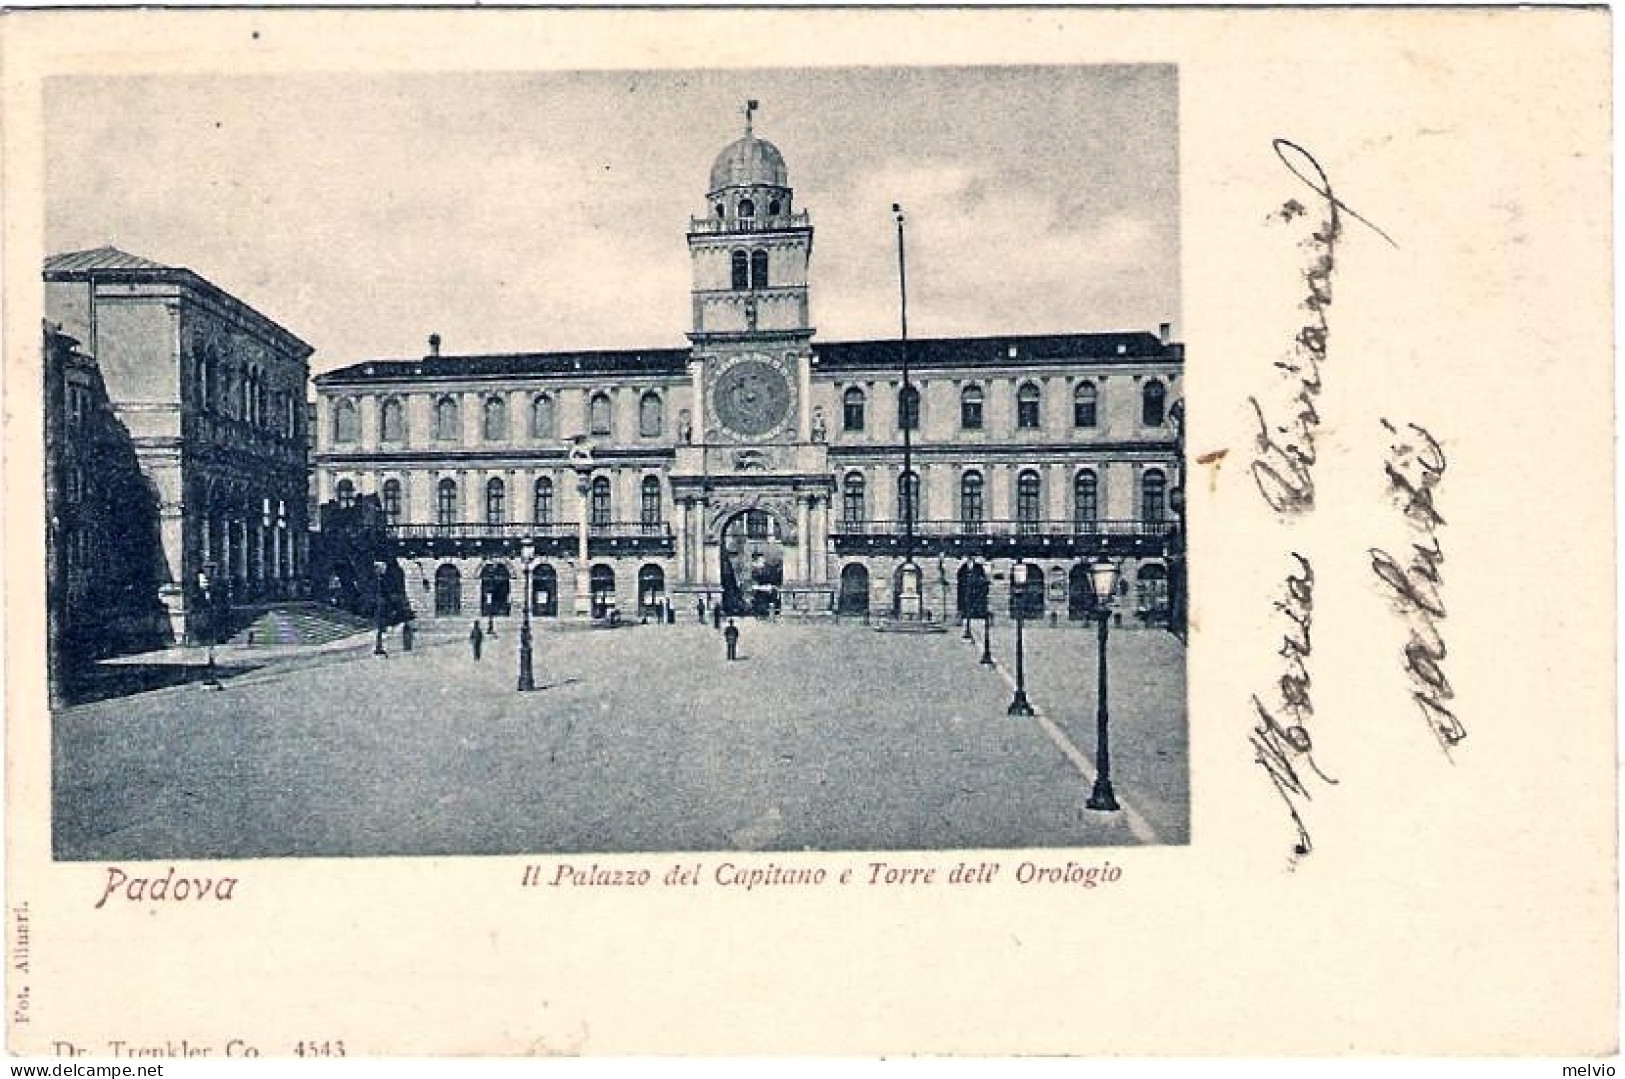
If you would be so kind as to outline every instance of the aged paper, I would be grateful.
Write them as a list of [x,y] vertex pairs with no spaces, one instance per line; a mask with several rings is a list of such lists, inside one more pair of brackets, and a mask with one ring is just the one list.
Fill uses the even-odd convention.
[[[7,1031],[11,1051],[32,1056],[293,1056],[625,1054],[1538,1055],[1580,1058],[1617,1052],[1609,20],[1602,10],[1010,11],[11,12],[4,21],[5,522]],[[51,232],[50,127],[86,122],[64,99],[118,115],[140,133],[154,78],[243,101],[243,84],[351,87],[482,73],[674,72],[786,85],[797,71],[1071,69],[1098,65],[1171,67],[1177,87],[1177,280],[1169,282],[1189,413],[1188,836],[1147,845],[823,852],[773,849],[774,818],[715,852],[418,850],[418,856],[211,857],[155,840],[126,854],[53,855],[53,779],[77,763],[54,758],[46,672],[39,272]],[[337,244],[412,221],[359,221],[345,238],[278,223],[308,253],[310,285],[362,323],[401,265],[344,288],[322,270]],[[253,189],[279,179],[216,153],[205,127],[172,167]],[[999,120],[996,110],[943,108],[894,118],[939,128],[945,146]],[[275,105],[259,117],[268,145],[322,121]],[[459,806],[406,793],[398,810],[431,830]],[[1033,149],[1036,163],[1073,156],[1081,178],[1100,146],[1062,144]],[[971,236],[917,270],[952,282],[954,259],[979,257]],[[1034,236],[1034,256],[1094,267],[1093,253]],[[389,178],[335,170],[324,177],[338,200]],[[358,802],[379,798],[391,776],[363,768],[346,777]],[[74,96],[73,79],[121,77],[148,89]],[[93,738],[116,744],[135,707],[99,712]],[[143,804],[114,771],[88,781],[100,798]],[[702,195],[697,177],[667,212],[674,235]],[[884,267],[875,281],[877,321],[890,319],[896,281]],[[289,739],[306,737],[314,702],[289,701]],[[500,298],[464,296],[447,281],[447,304],[487,303],[490,322],[505,318]],[[525,115],[492,115],[492,138],[523,137]],[[277,802],[244,805],[243,835],[264,815],[300,811]],[[817,886],[742,886],[787,872],[820,878]],[[177,228],[231,230],[176,206]],[[1087,310],[1070,319],[1079,330],[1112,330]],[[889,101],[869,95],[851,107],[884,114]],[[1057,109],[1055,140],[1081,128]],[[797,177],[818,171],[785,144]],[[229,790],[230,773],[195,777]]]

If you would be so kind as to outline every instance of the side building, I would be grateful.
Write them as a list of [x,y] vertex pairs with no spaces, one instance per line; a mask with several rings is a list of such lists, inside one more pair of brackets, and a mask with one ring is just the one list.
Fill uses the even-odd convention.
[[96,360],[78,348],[78,342],[47,322],[43,335],[45,461],[47,658],[52,701],[68,699],[80,686],[95,660],[114,654],[162,647],[173,642],[172,628],[159,596],[163,578],[157,495],[142,473],[128,433],[113,410]]
[[[903,341],[815,342],[808,297],[813,228],[810,212],[796,207],[782,154],[748,128],[713,164],[701,215],[688,221],[693,313],[687,348],[443,356],[436,337],[420,359],[363,361],[316,377],[315,498],[340,510],[375,496],[414,611],[427,616],[515,614],[527,567],[533,616],[643,616],[671,604],[688,611],[702,598],[742,609],[858,615],[893,612],[900,598],[899,568],[909,551],[924,570],[924,608],[940,619],[962,613],[973,563],[987,564],[994,602],[1038,618],[1083,619],[1094,609],[1086,564],[1103,555],[1123,560],[1126,613],[1150,624],[1177,620],[1169,579],[1179,553],[1183,347],[1161,331],[1019,335],[908,341],[909,393],[903,390]],[[1010,565],[1019,558],[1029,566],[1021,596],[1011,596]],[[356,579],[371,569],[357,564],[336,574]]]
[[[307,552],[307,438],[305,402],[310,346],[256,310],[191,271],[106,248],[50,256],[43,267],[47,318],[96,358],[112,414],[125,433],[158,508],[160,598],[173,639],[200,641],[227,629],[233,607],[295,597],[300,593]],[[93,560],[117,557],[116,548],[86,551]]]

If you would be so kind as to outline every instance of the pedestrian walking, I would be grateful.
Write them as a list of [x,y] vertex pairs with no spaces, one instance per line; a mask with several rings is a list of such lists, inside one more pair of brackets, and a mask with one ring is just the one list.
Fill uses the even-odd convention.
[[737,648],[740,632],[734,621],[730,618],[724,631],[724,635],[726,647],[726,657],[729,662],[737,659]]
[[720,601],[712,603],[712,621],[714,629],[720,629],[722,625],[722,606]]
[[475,620],[469,636],[474,661],[480,661],[484,636],[478,620]]
[[401,632],[403,651],[412,651],[414,642],[414,629],[412,620],[409,616],[402,624],[402,630]]
[[704,597],[702,596],[696,600],[696,609],[697,619],[702,626],[706,623],[706,605]]

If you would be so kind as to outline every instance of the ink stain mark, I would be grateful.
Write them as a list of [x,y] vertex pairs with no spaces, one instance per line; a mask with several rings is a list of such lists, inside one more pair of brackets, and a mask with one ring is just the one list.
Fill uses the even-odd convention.
[[1209,487],[1210,493],[1216,491],[1217,481],[1221,463],[1229,452],[1228,447],[1198,455],[1194,460],[1197,464],[1208,468]]

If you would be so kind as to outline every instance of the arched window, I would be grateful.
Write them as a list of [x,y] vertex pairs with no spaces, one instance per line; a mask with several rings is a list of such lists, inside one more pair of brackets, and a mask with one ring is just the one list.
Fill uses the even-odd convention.
[[1163,426],[1166,418],[1166,389],[1163,383],[1158,380],[1153,379],[1147,381],[1142,390],[1142,426]]
[[460,437],[460,414],[457,400],[449,395],[439,399],[435,408],[435,439],[446,441],[457,441]]
[[262,427],[266,422],[269,412],[268,406],[269,392],[262,378],[256,380],[256,411],[255,422]]
[[744,250],[737,250],[732,253],[731,260],[731,287],[735,290],[743,290],[749,288],[749,256]]
[[983,391],[979,385],[973,384],[964,386],[961,392],[961,428],[967,430],[980,430],[983,426]]
[[488,481],[486,488],[486,521],[488,525],[498,526],[503,524],[505,520],[505,483],[499,478],[493,478]]
[[492,396],[485,399],[483,411],[483,433],[485,441],[501,441],[507,439],[507,409],[505,399],[499,396]]
[[911,383],[900,389],[898,400],[898,425],[900,430],[918,430],[920,414],[920,394],[918,388]]
[[609,396],[603,392],[599,392],[592,395],[589,407],[589,429],[591,434],[597,436],[606,436],[611,434],[611,404]]
[[1093,382],[1085,381],[1078,384],[1074,393],[1074,426],[1078,428],[1094,428],[1098,423],[1097,402],[1097,389]]
[[1033,470],[1025,470],[1018,476],[1017,493],[1017,515],[1018,531],[1023,534],[1034,534],[1038,533],[1041,516],[1041,481],[1038,473]]
[[544,476],[536,479],[533,490],[533,522],[538,525],[549,525],[553,523],[553,499],[554,491],[552,479]]
[[336,497],[339,508],[346,509],[353,507],[355,500],[355,485],[350,479],[341,479],[336,486]]
[[1149,524],[1164,521],[1166,514],[1166,476],[1160,469],[1149,469],[1144,473],[1141,483],[1141,519]]
[[899,476],[897,495],[897,518],[899,522],[919,520],[919,477],[917,473],[910,471]]
[[860,472],[849,472],[843,480],[843,520],[849,527],[861,525],[865,518],[865,480]]
[[652,391],[644,394],[639,401],[639,432],[641,437],[660,437],[663,433],[663,402],[658,394]]
[[742,219],[750,219],[754,217],[755,209],[753,201],[748,198],[740,199],[738,206],[738,216]]
[[398,523],[402,510],[402,487],[399,479],[389,478],[383,485],[381,495],[382,508],[388,522],[392,524]]
[[752,252],[750,261],[751,275],[750,284],[752,289],[765,289],[769,286],[768,263],[768,256],[767,251],[758,249]]
[[776,217],[781,213],[781,204],[776,198],[769,201],[768,212],[769,216]]
[[1094,523],[1098,518],[1098,479],[1094,470],[1084,469],[1077,473],[1074,484],[1074,520],[1078,531],[1091,531]]
[[555,410],[553,398],[546,394],[539,394],[532,400],[530,425],[532,438],[540,440],[555,438]]
[[437,492],[437,520],[440,525],[447,526],[455,524],[457,520],[457,483],[450,478],[444,478],[439,481]]
[[863,391],[855,386],[846,390],[843,396],[843,427],[846,432],[862,432],[865,424],[865,397]]
[[985,515],[984,482],[981,473],[972,471],[965,473],[961,478],[960,509],[963,531],[974,534],[982,532]]
[[353,443],[359,439],[359,419],[357,406],[354,400],[342,397],[333,404],[333,439],[335,443]]
[[593,527],[602,528],[608,527],[611,522],[611,487],[609,477],[600,475],[592,480],[590,491],[590,523]]
[[1024,429],[1037,429],[1041,422],[1040,406],[1041,400],[1040,390],[1036,383],[1029,381],[1020,386],[1017,397],[1017,427]]
[[659,479],[654,476],[645,476],[641,484],[640,522],[645,533],[657,532],[662,519],[661,498],[661,487]]
[[381,404],[379,418],[379,435],[381,441],[391,443],[404,441],[404,407],[398,398],[386,398]]

